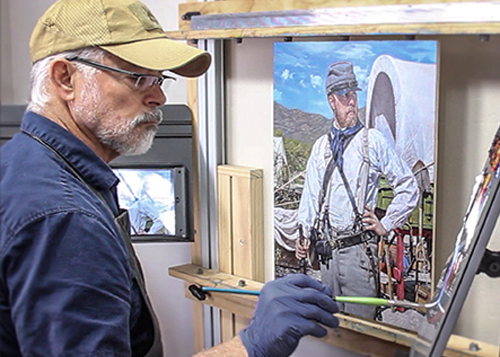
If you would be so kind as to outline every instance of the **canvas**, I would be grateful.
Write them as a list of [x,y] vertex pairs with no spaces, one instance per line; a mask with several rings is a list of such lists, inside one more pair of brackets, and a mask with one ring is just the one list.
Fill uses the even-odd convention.
[[480,173],[475,179],[471,197],[453,248],[441,272],[432,301],[427,304],[426,314],[427,319],[418,329],[418,336],[412,347],[411,356],[416,357],[428,356],[433,357],[442,356],[474,278],[479,271],[498,273],[497,263],[492,260],[483,269],[479,269],[493,230],[496,226],[500,211],[500,128],[498,128],[489,149],[486,161]]
[[[274,64],[274,225],[276,277],[291,273],[303,272],[321,280],[333,288],[335,295],[372,296],[426,303],[431,297],[435,155],[436,101],[438,49],[437,41],[327,41],[275,43]],[[341,304],[342,311],[367,318],[377,319],[414,330],[425,312],[386,309],[350,304]]]

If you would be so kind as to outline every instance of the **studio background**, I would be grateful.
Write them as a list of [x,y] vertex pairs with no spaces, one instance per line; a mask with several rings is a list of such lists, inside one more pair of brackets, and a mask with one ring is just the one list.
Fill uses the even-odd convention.
[[[436,231],[437,267],[442,266],[454,243],[472,188],[474,178],[479,172],[486,157],[486,151],[500,122],[499,100],[500,92],[500,36],[492,36],[489,42],[480,42],[479,36],[428,36],[421,39],[440,39],[440,69],[438,129],[438,154]],[[227,158],[229,164],[257,167],[264,169],[265,260],[266,280],[272,279],[274,274],[273,237],[273,144],[273,43],[282,39],[244,39],[240,45],[233,41],[226,41],[225,71],[226,75]],[[151,295],[161,323],[166,357],[190,356],[193,352],[191,302],[184,297],[183,282],[168,276],[167,267],[191,262],[189,243],[155,244],[136,246],[144,268]],[[1,83],[0,100],[2,104],[25,104],[28,96],[30,62],[28,45],[29,37],[37,19],[54,1],[50,0],[2,0],[0,11],[0,75]],[[494,280],[481,274],[475,280],[456,329],[457,334],[494,344],[500,343],[500,309],[496,308],[500,291],[500,279]],[[178,5],[181,1],[144,0],[167,31],[177,29]],[[356,355],[308,338],[302,341],[295,356],[336,356],[343,357]],[[182,103],[186,101],[185,81],[180,80],[168,98],[170,103]],[[489,246],[493,250],[500,250],[500,238],[498,228]]]

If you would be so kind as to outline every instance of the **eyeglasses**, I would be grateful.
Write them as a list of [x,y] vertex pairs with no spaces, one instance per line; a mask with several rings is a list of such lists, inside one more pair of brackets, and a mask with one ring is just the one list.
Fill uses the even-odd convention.
[[75,55],[64,57],[69,61],[73,62],[77,62],[102,70],[114,72],[124,74],[128,76],[132,77],[136,79],[134,84],[137,89],[141,90],[145,90],[155,86],[159,86],[165,91],[169,89],[176,80],[176,78],[168,76],[163,74],[160,76],[149,74],[143,74],[129,71],[109,66],[89,60],[89,59]]

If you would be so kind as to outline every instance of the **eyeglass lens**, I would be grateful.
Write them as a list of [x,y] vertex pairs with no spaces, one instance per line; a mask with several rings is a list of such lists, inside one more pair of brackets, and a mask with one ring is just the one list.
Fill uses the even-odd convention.
[[143,90],[149,88],[153,86],[159,85],[162,89],[164,91],[168,91],[172,86],[175,82],[175,79],[171,78],[158,77],[154,76],[138,76],[135,85],[139,90]]

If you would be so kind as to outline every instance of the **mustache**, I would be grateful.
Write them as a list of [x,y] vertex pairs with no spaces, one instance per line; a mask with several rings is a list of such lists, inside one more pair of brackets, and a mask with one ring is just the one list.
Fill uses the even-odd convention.
[[132,124],[134,127],[140,124],[145,123],[156,122],[156,124],[160,124],[162,122],[163,118],[163,114],[161,110],[157,108],[139,115],[133,120]]

